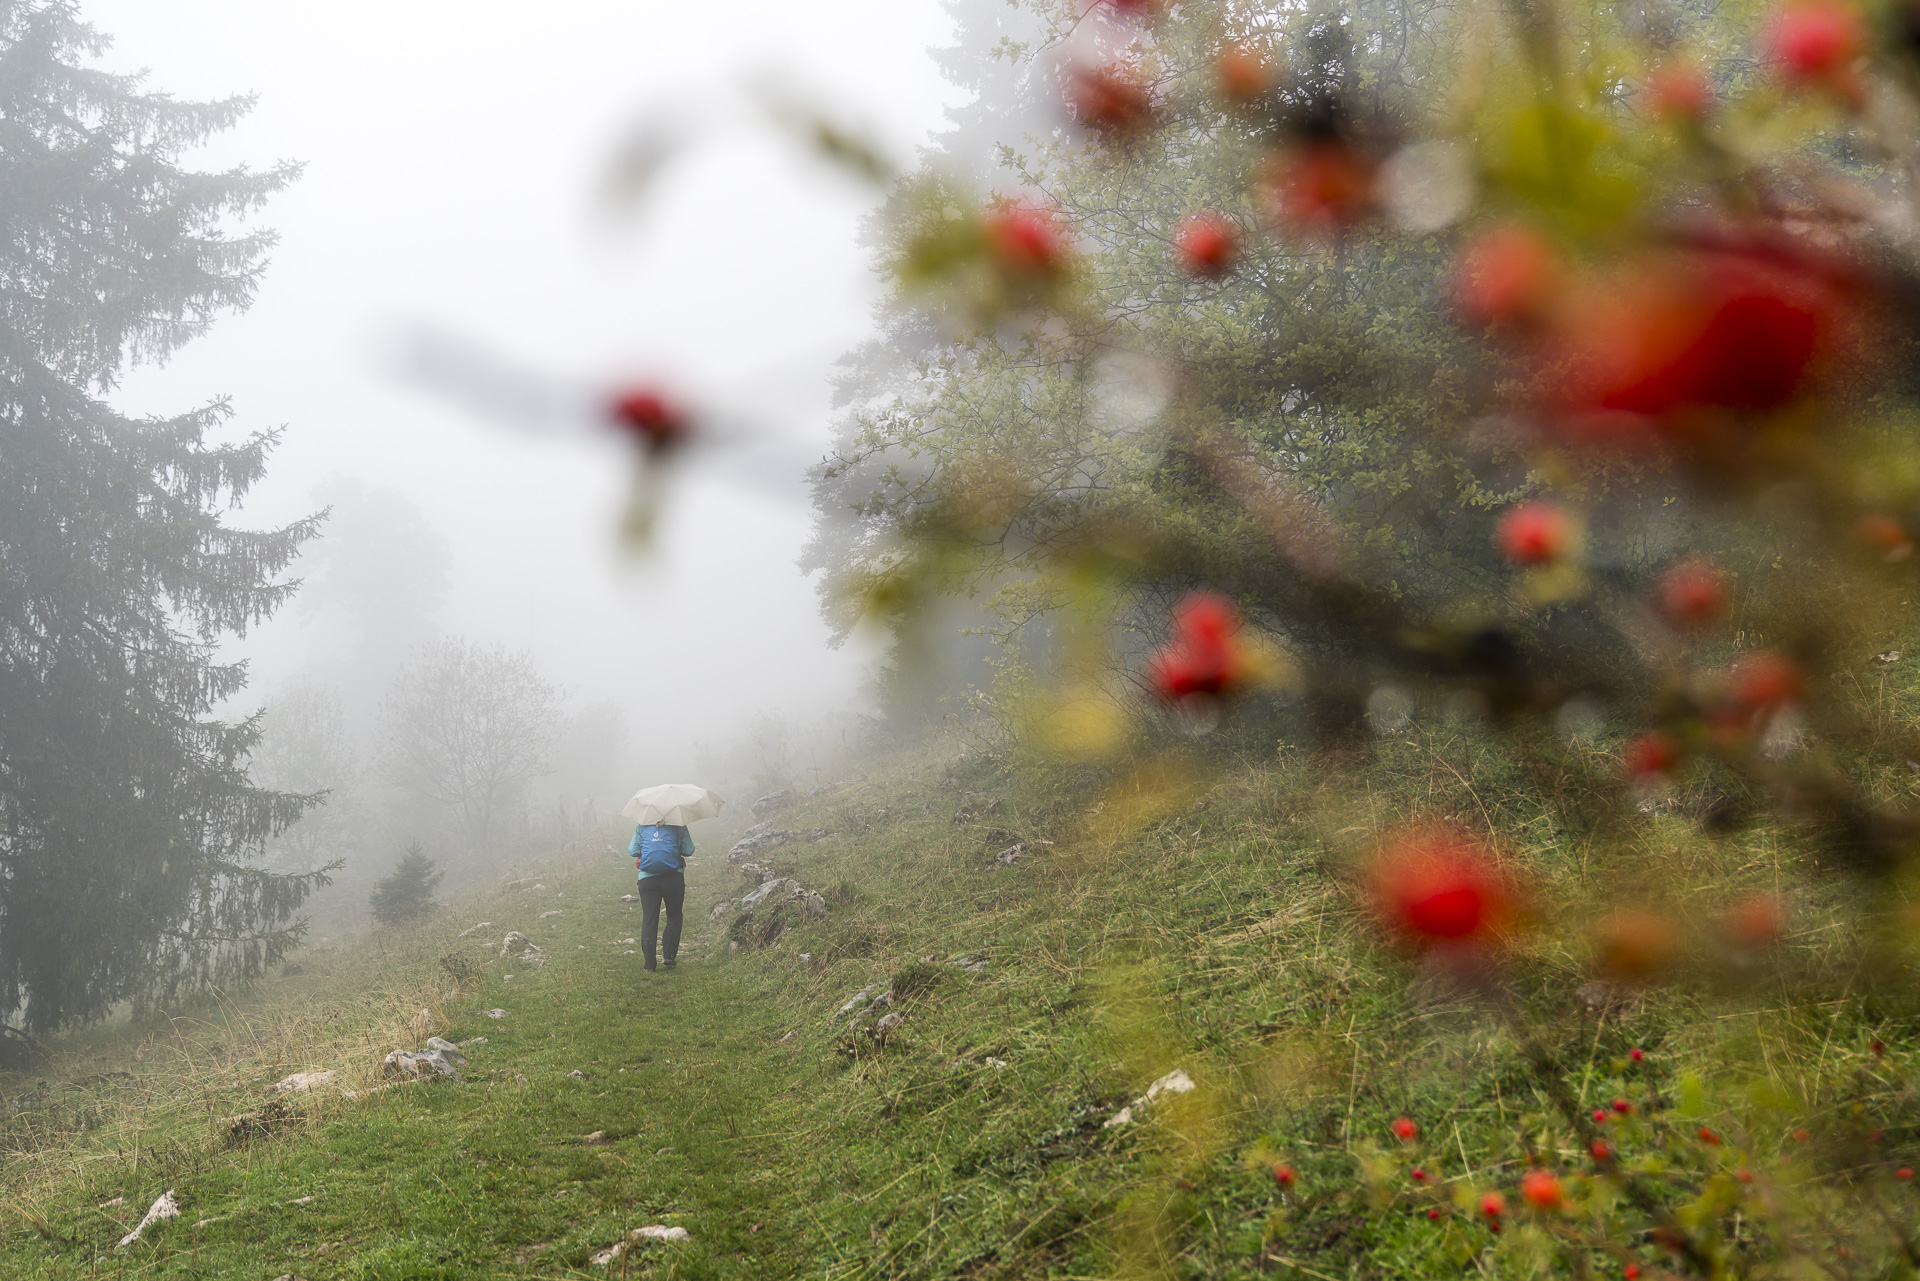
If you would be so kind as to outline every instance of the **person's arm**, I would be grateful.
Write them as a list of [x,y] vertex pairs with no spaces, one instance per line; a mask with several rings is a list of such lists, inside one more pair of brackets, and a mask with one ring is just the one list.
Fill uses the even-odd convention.
[[642,833],[645,825],[636,825],[633,836],[630,841],[629,853],[635,860],[636,868],[639,868],[642,849]]
[[680,825],[677,832],[681,854],[683,861],[693,855],[696,848],[688,826]]

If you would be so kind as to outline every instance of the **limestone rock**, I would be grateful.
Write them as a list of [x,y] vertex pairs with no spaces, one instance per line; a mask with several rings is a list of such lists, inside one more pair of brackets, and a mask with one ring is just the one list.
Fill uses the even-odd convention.
[[122,1250],[138,1241],[149,1226],[160,1220],[180,1217],[180,1208],[170,1188],[154,1202],[136,1227],[119,1240],[115,1250]]
[[580,1070],[576,1069],[568,1073],[568,1078],[584,1081],[587,1079],[586,1074]]
[[554,909],[538,914],[537,920],[546,920],[552,917],[562,914],[563,909]]
[[285,1094],[307,1092],[330,1083],[335,1079],[336,1073],[331,1070],[317,1070],[291,1074],[283,1078],[270,1087],[272,1091]]
[[1025,853],[1025,844],[1017,842],[995,854],[994,860],[997,865],[1008,866],[1018,861]]
[[733,900],[724,900],[713,907],[710,911],[707,919],[711,922],[715,922],[738,908],[737,902]]
[[528,937],[519,931],[509,931],[504,938],[499,955],[503,958],[518,958],[528,946],[532,946]]
[[954,956],[948,960],[946,964],[951,967],[960,968],[969,972],[980,972],[985,970],[989,964],[988,958],[983,954],[977,953],[962,953]]
[[761,884],[778,878],[779,874],[773,867],[767,864],[752,862],[747,862],[739,865],[740,872]]
[[1196,1087],[1196,1083],[1183,1069],[1175,1068],[1149,1085],[1145,1093],[1120,1110],[1103,1124],[1103,1130],[1133,1123],[1136,1110],[1143,1110],[1167,1096],[1192,1092]]
[[634,1230],[630,1235],[630,1239],[636,1241],[652,1240],[665,1241],[681,1241],[690,1239],[690,1234],[683,1226],[649,1225]]
[[877,992],[885,985],[877,981],[861,989],[848,999],[831,1017],[829,1021],[830,1025],[837,1023],[843,1018],[863,1012]]
[[730,848],[727,855],[727,863],[737,866],[753,858],[759,853],[793,843],[800,839],[798,832],[784,829],[757,832],[750,835],[745,835]]
[[447,1061],[457,1068],[466,1065],[466,1059],[457,1045],[438,1036],[433,1036],[424,1043],[427,1050],[439,1052]]
[[637,894],[626,894],[621,896],[620,901],[624,903],[637,903],[639,900]]
[[507,1018],[509,1012],[503,1009],[495,1008],[485,1012],[486,1017],[497,1020]]
[[386,1055],[382,1065],[382,1078],[423,1079],[459,1079],[457,1067],[438,1049],[421,1052],[393,1050]]
[[728,928],[729,938],[745,947],[762,947],[772,945],[794,925],[804,918],[822,919],[827,915],[827,904],[822,896],[791,878],[782,877],[765,883],[741,899],[738,913]]
[[756,818],[764,818],[780,812],[792,806],[796,799],[792,789],[783,789],[755,799],[750,808]]
[[460,938],[465,938],[481,930],[490,928],[493,924],[491,921],[483,921],[473,924],[461,932],[457,937]]
[[810,843],[817,843],[838,834],[833,830],[821,828],[816,828],[809,831],[806,838]]

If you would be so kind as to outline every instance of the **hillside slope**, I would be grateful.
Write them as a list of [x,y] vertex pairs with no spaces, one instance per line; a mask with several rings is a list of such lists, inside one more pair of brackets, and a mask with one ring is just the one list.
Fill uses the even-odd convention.
[[[1340,864],[1404,798],[1381,793],[1360,804],[1319,770],[1239,766],[1202,785],[1170,775],[1104,781],[932,763],[817,799],[775,821],[803,836],[754,858],[822,895],[827,914],[708,918],[709,907],[753,888],[710,835],[690,875],[688,938],[676,972],[642,973],[627,861],[580,866],[360,959],[322,958],[230,1018],[174,1027],[139,1044],[175,1069],[42,1086],[13,1081],[0,1275],[377,1279],[647,1275],[695,1278],[1208,1275],[1402,1276],[1532,1272],[1523,1231],[1498,1236],[1470,1207],[1541,1156],[1578,1163],[1525,1059],[1525,1040],[1366,942]],[[1724,1156],[1766,1170],[1809,1122],[1825,1137],[1867,1115],[1883,1132],[1883,1166],[1911,1158],[1920,1133],[1899,1095],[1909,1027],[1853,1004],[1789,1008],[1758,992],[1744,1023],[1701,1018],[1698,1000],[1681,994],[1595,1009],[1552,1035],[1583,1105],[1619,1098],[1694,1110],[1750,1106],[1747,1076],[1722,1100],[1714,1074],[1764,1036],[1779,1100]],[[433,1034],[464,1045],[463,1079],[374,1089],[381,1054]],[[1515,999],[1565,1009],[1587,977],[1581,957],[1544,951],[1528,959]],[[1396,759],[1438,810],[1482,804],[1421,762],[1440,748],[1407,740],[1365,766],[1386,780]],[[1526,834],[1541,871],[1578,865],[1578,847],[1525,812],[1494,807],[1487,820]],[[1784,871],[1732,846],[1690,868],[1705,896]],[[276,1102],[261,1091],[288,1071],[333,1068],[332,1083]],[[114,1243],[169,1189],[183,1210],[122,1251]],[[641,1242],[602,1265],[593,1259],[648,1225],[685,1229],[687,1240]],[[545,952],[544,967],[498,955],[505,931],[524,930]],[[1398,1146],[1388,1123],[1416,1116],[1432,1146]],[[889,1007],[835,1017],[860,992],[891,992]],[[1660,1103],[1684,1073],[1707,1080],[1682,1104]],[[1620,1127],[1621,1144],[1668,1142],[1650,1114],[1644,1133]],[[1809,916],[1802,951],[1816,956],[1827,927]],[[109,1060],[133,1051],[102,1042],[88,1052]]]

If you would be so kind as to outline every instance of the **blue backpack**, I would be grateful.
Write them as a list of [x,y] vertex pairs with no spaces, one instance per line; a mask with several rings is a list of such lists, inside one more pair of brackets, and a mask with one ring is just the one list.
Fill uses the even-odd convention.
[[678,832],[674,827],[666,825],[646,825],[642,827],[639,873],[644,874],[682,871],[685,861],[681,858]]

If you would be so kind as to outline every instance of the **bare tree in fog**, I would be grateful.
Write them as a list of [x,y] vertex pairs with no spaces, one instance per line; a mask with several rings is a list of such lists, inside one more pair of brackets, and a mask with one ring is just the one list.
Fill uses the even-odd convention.
[[295,872],[311,872],[341,858],[355,842],[364,808],[358,792],[357,745],[348,731],[340,694],[332,687],[304,681],[291,686],[271,700],[263,710],[261,736],[250,760],[250,772],[259,783],[285,792],[322,795],[322,799],[268,845],[268,855],[280,865]]
[[486,851],[497,841],[507,820],[520,811],[532,781],[548,772],[561,720],[557,689],[538,674],[531,653],[451,638],[434,646],[400,673],[383,712],[383,762],[394,784],[444,807],[469,851]]

